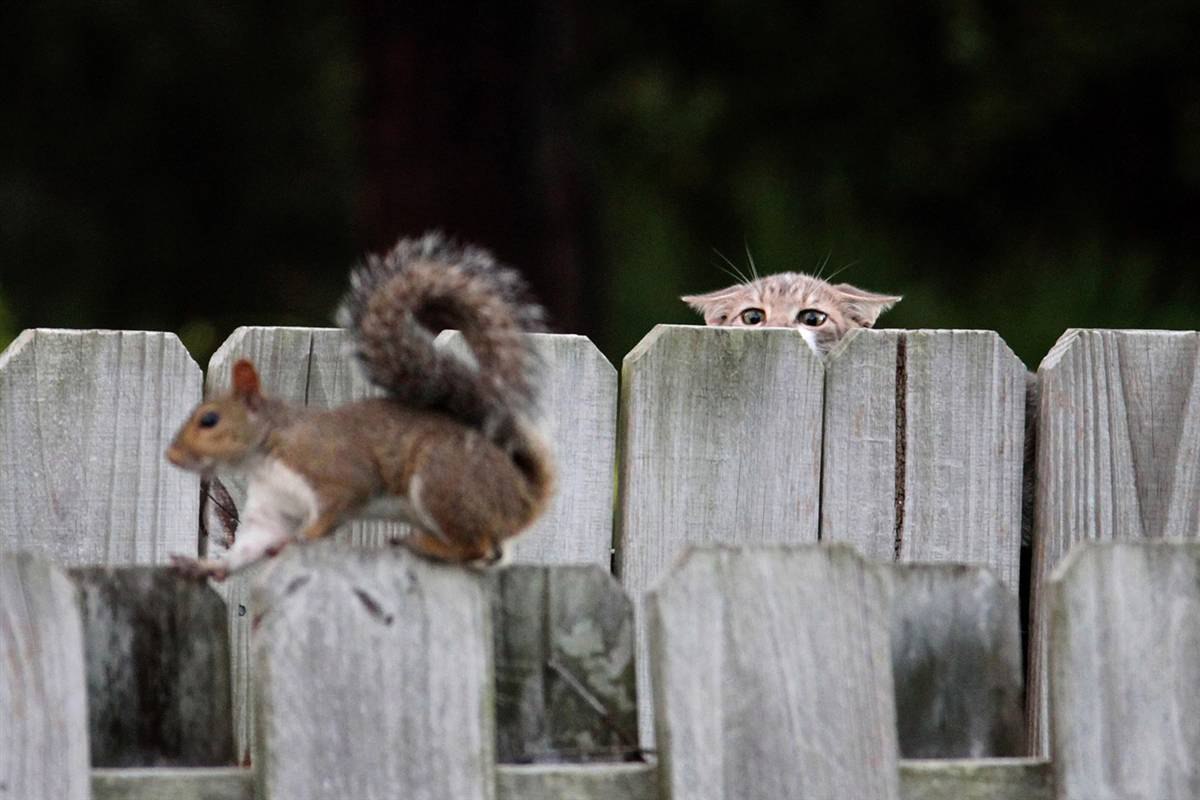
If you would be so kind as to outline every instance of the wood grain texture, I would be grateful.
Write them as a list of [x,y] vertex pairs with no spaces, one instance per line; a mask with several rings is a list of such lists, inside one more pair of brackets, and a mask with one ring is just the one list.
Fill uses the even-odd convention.
[[91,778],[92,800],[255,800],[254,773],[249,769],[234,767],[219,768],[192,768],[188,769],[152,768],[94,769]]
[[1030,649],[1030,740],[1045,754],[1050,734],[1044,723],[1049,695],[1045,680],[1045,611],[1042,584],[1072,545],[1080,541],[1151,537],[1196,537],[1200,530],[1200,420],[1200,335],[1194,332],[1071,330],[1063,336],[1040,365],[1039,433],[1032,575],[1032,641]]
[[588,563],[611,567],[617,408],[617,373],[613,366],[587,337],[555,334],[532,334],[531,338],[542,363],[541,425],[555,455],[558,473],[556,494],[545,514],[515,542],[514,558],[517,563]]
[[258,678],[256,719],[259,728],[255,756],[261,800],[340,797],[487,800],[494,798],[495,727],[490,595],[485,578],[462,569],[423,562],[403,549],[368,551],[331,541],[285,551],[254,584],[253,605],[257,609],[253,656]]
[[930,760],[902,761],[900,765],[901,800],[1054,800],[1053,775],[1048,761],[1033,759],[985,759],[977,760],[958,759],[946,761]]
[[500,800],[659,800],[657,766],[647,763],[583,765],[499,765],[497,769],[497,795]]
[[863,330],[851,333],[827,358],[825,372],[825,398],[821,503],[821,540],[850,543],[870,557],[889,561],[895,559],[897,404],[896,400],[897,350],[904,333],[892,330]]
[[124,568],[77,568],[69,574],[79,591],[83,616],[88,692],[89,737],[93,767],[176,766],[217,766],[235,763],[229,675],[230,659],[225,603],[210,587],[183,580],[163,568],[128,567]]
[[1107,798],[1153,798],[1157,800],[1181,800],[1200,796],[1200,772],[1195,763],[1200,747],[1200,593],[1200,544],[1173,542],[1112,542],[1079,545],[1065,560],[1047,588],[1051,599],[1049,657],[1054,771],[1060,800]]
[[200,398],[200,371],[176,336],[168,333],[50,330],[25,330],[0,356],[0,549],[35,552],[61,565],[163,563],[171,552],[196,553],[199,490],[197,477],[171,467],[162,455],[182,418]]
[[[796,330],[752,330],[659,325],[625,358],[622,369],[619,434],[620,474],[615,571],[637,606],[643,594],[661,577],[688,544],[710,542],[747,544],[816,542],[818,537],[823,388],[823,366]],[[638,686],[641,699],[641,737],[644,744],[653,742],[644,624],[638,623]]]
[[0,797],[24,800],[88,800],[89,780],[86,691],[82,628],[73,585],[58,568],[27,553],[13,554],[0,553]]
[[898,551],[901,560],[975,563],[989,566],[1006,586],[1016,591],[1019,585],[1025,393],[1025,368],[994,331],[910,331],[905,334],[906,422],[904,517]]
[[554,566],[513,565],[493,577],[497,594],[494,620],[498,735],[497,758],[505,763],[617,761],[638,756],[637,704],[635,690],[633,612],[631,603],[608,571],[596,565]]
[[1018,756],[1024,752],[1023,680],[1018,597],[985,568],[947,564],[904,564],[887,571],[892,581],[891,610],[891,651],[895,685],[900,754],[908,759],[989,758]]
[[647,598],[663,800],[775,800],[792,797],[816,800],[895,798],[899,796],[895,713],[888,638],[889,622],[885,577],[847,545],[824,545],[804,547],[716,548],[692,549],[668,578]]

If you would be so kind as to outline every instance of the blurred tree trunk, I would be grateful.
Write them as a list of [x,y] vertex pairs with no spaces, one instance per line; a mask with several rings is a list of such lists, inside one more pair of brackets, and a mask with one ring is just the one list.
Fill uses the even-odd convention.
[[501,259],[521,269],[548,310],[554,330],[594,334],[594,303],[587,301],[596,260],[587,244],[588,214],[568,84],[575,61],[575,3],[547,0],[497,4],[467,1],[420,4],[359,0],[364,92],[361,123],[365,153],[359,227],[365,249],[385,249],[395,238],[433,228],[492,249]]

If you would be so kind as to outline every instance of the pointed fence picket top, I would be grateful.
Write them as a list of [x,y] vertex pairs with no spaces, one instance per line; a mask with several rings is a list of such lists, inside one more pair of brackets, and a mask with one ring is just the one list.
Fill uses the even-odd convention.
[[845,545],[692,549],[647,600],[651,630],[651,648],[658,747],[664,800],[770,800],[789,797],[811,800],[897,800],[899,796],[898,761],[889,641],[888,591],[883,573]]
[[1045,670],[1045,601],[1039,588],[1070,547],[1078,541],[1171,537],[1196,538],[1200,530],[1200,334],[1191,332],[1090,330],[1070,330],[1052,349],[1039,367],[1038,454],[1034,531],[1029,699],[1030,741],[1045,754],[1050,735],[1045,725],[1048,697]]
[[849,542],[871,557],[890,560],[976,563],[988,566],[1014,592],[1019,584],[1025,395],[1025,368],[995,332],[958,330],[862,331],[850,334],[827,358],[825,373],[825,407],[821,503],[821,539]]
[[1192,542],[1112,542],[1077,546],[1064,561],[1047,588],[1051,606],[1049,655],[1054,772],[1059,800],[1092,800],[1096,798],[1153,798],[1157,800],[1188,800],[1200,796],[1200,773],[1195,764],[1200,747],[1200,595],[1200,544]]
[[419,797],[494,800],[495,740],[490,593],[486,578],[463,569],[428,563],[399,548],[373,552],[330,541],[285,550],[256,581],[253,599],[255,616],[254,660],[257,672],[258,736],[254,760],[261,800],[343,797],[392,797],[411,789]]
[[87,729],[88,721],[82,628],[73,584],[58,568],[27,553],[15,554],[0,553],[0,796],[30,800],[86,800],[91,796]]
[[[744,544],[817,542],[818,533],[823,385],[823,366],[795,329],[756,330],[659,325],[623,361],[620,430],[621,468],[615,562],[616,573],[635,603],[665,572],[687,545],[714,541]],[[645,626],[638,625],[641,736],[645,743],[653,740],[645,656]]]
[[1026,369],[995,331],[907,331],[904,336],[903,370],[906,382],[903,516],[896,549],[901,560],[966,562],[988,565],[1005,585],[1016,592],[1019,584]]
[[200,371],[176,336],[167,332],[25,330],[0,356],[0,550],[23,550],[39,554],[61,565],[163,563],[172,552],[196,553],[199,490],[197,477],[172,467],[162,455],[177,427],[200,398]]
[[905,759],[995,758],[1020,756],[1024,751],[1023,680],[1018,597],[985,568],[951,564],[899,564],[886,571],[891,583],[891,654],[895,686],[900,754]]

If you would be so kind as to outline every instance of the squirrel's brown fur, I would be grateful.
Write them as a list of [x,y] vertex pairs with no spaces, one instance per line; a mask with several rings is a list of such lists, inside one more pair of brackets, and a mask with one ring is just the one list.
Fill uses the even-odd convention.
[[[356,272],[338,318],[350,327],[369,378],[389,394],[327,410],[299,408],[263,395],[253,365],[244,360],[234,365],[232,390],[195,408],[166,453],[175,465],[208,474],[224,469],[248,474],[249,482],[237,539],[224,560],[176,557],[176,566],[189,573],[220,578],[277,551],[295,538],[311,539],[327,535],[340,523],[362,515],[410,521],[415,531],[404,543],[426,556],[453,562],[494,563],[505,542],[529,526],[543,511],[553,487],[554,471],[548,449],[528,419],[536,399],[535,360],[525,333],[541,326],[542,310],[524,298],[524,284],[515,272],[499,266],[482,249],[454,247],[432,234],[418,240],[403,240],[383,258],[372,258]],[[475,365],[434,344],[435,333],[443,327],[460,328],[470,346]]]

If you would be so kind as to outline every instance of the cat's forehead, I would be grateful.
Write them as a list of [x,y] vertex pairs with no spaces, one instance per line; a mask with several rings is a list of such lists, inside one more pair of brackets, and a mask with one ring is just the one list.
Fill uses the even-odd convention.
[[828,283],[818,278],[801,273],[787,272],[764,277],[749,285],[764,303],[775,302],[804,303],[832,303],[836,298],[836,294]]

